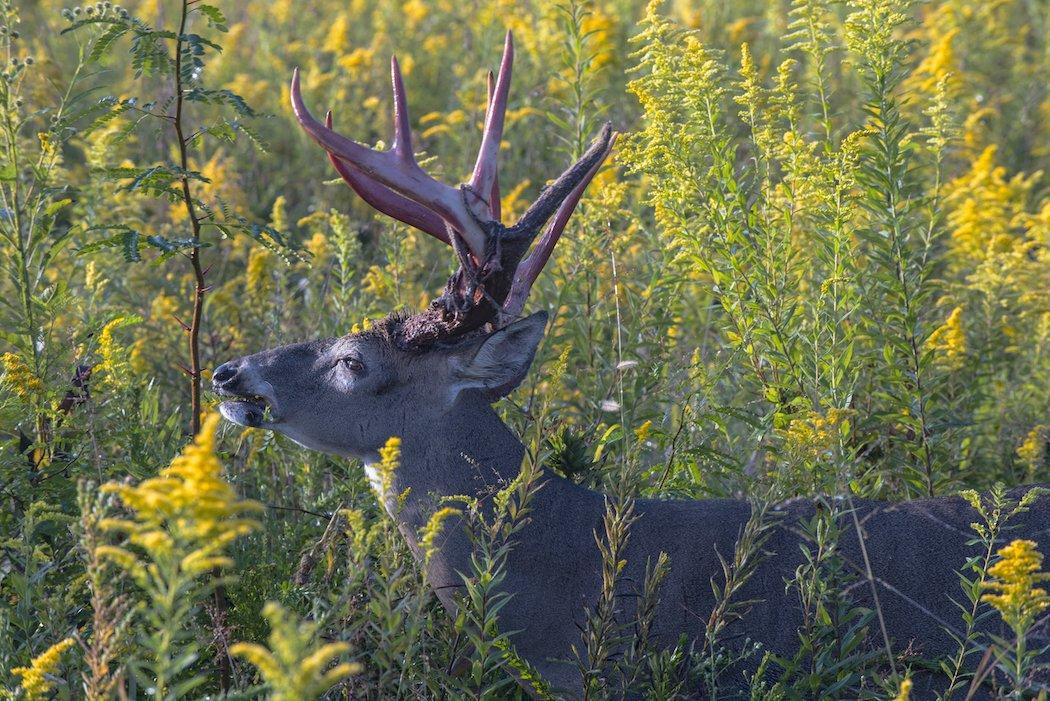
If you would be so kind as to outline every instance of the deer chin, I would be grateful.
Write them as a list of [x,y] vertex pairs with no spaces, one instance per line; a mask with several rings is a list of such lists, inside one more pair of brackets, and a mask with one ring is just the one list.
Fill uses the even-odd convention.
[[219,411],[224,418],[232,423],[249,428],[263,428],[272,423],[265,418],[267,407],[264,403],[248,399],[226,400],[219,405]]
[[227,420],[235,424],[249,428],[275,429],[281,422],[277,412],[276,403],[272,398],[270,392],[266,395],[243,395],[230,392],[219,392],[227,400],[220,403],[219,410],[222,416]]

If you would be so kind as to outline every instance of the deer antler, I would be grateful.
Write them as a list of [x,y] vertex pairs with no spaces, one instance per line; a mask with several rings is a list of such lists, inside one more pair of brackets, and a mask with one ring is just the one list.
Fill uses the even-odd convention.
[[[443,184],[424,173],[414,158],[403,80],[395,57],[391,62],[394,103],[394,138],[391,150],[380,152],[361,145],[333,131],[330,111],[323,125],[310,114],[302,99],[298,70],[292,75],[291,94],[292,108],[303,129],[328,152],[329,158],[348,185],[375,209],[425,232],[454,247],[461,266],[450,278],[441,297],[435,299],[427,310],[402,321],[399,337],[405,347],[418,347],[468,334],[491,322],[498,324],[519,314],[530,289],[543,268],[584,191],[613,146],[615,136],[608,122],[581,158],[544,190],[515,224],[506,227],[500,220],[498,156],[505,119],[513,61],[513,40],[508,31],[499,72],[495,79],[489,73],[489,101],[479,153],[469,182],[456,188]],[[542,227],[543,234],[531,255],[522,260]]]

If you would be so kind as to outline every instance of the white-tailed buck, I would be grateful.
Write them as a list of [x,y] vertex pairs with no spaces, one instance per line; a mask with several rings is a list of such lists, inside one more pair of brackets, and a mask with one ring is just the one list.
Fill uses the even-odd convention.
[[[301,127],[324,149],[341,177],[370,205],[451,245],[459,264],[440,297],[418,315],[393,315],[362,333],[275,348],[226,363],[213,372],[214,390],[229,399],[220,406],[224,417],[239,425],[274,430],[309,448],[364,461],[367,471],[390,436],[402,438],[402,460],[383,502],[391,509],[392,495],[407,492],[406,502],[393,512],[405,537],[418,553],[417,535],[444,495],[473,495],[484,500],[518,476],[525,448],[490,406],[520,385],[545,332],[545,313],[520,317],[524,302],[583,192],[613,147],[615,136],[607,123],[583,156],[543,191],[514,225],[501,223],[497,163],[510,82],[513,51],[510,34],[491,94],[480,148],[470,182],[457,187],[441,184],[424,173],[414,159],[404,88],[396,61],[392,61],[394,141],[389,151],[371,150],[333,131],[331,115],[321,124],[305,107],[297,73],[291,80],[291,102]],[[963,633],[959,571],[972,554],[974,510],[959,497],[900,503],[850,502],[857,519],[845,518],[837,548],[852,581],[847,593],[857,605],[876,610],[865,645],[876,652],[892,647],[898,672],[909,664],[916,681],[915,698],[933,698],[930,690],[944,683],[932,661],[954,652]],[[546,472],[531,505],[530,518],[508,560],[503,588],[513,596],[499,616],[501,630],[512,631],[516,651],[567,697],[579,696],[582,681],[577,667],[566,662],[581,642],[581,623],[600,595],[601,561],[594,539],[606,509],[605,496]],[[623,616],[631,616],[631,593],[643,583],[647,564],[666,551],[672,569],[662,584],[651,636],[658,646],[674,646],[682,638],[700,648],[716,599],[711,582],[724,583],[722,558],[730,560],[753,507],[744,500],[638,500],[621,577]],[[755,644],[789,659],[798,648],[802,612],[797,591],[786,586],[802,563],[807,541],[800,529],[819,509],[812,502],[793,501],[775,510],[754,571],[733,597],[750,605],[720,636],[729,648]],[[445,605],[453,608],[462,573],[470,572],[471,542],[456,524],[446,523],[442,544],[429,561],[429,578]],[[1050,518],[1043,502],[1016,517],[1010,536],[1047,541]],[[721,689],[744,689],[747,664],[726,670]],[[1030,647],[1047,643],[1046,619],[1038,623]],[[980,625],[997,629],[997,617],[987,616]],[[982,655],[968,655],[964,666],[974,668]]]

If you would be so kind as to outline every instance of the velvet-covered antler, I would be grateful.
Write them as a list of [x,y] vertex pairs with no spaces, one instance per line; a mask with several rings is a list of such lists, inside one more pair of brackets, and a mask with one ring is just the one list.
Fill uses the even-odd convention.
[[[331,112],[323,125],[310,114],[302,99],[298,71],[293,74],[291,96],[293,110],[304,130],[328,152],[329,158],[348,185],[375,209],[421,230],[453,246],[461,266],[450,279],[443,294],[424,311],[403,321],[399,336],[404,345],[418,347],[464,335],[492,322],[497,324],[520,313],[531,286],[546,263],[583,192],[611,150],[615,137],[608,123],[580,159],[543,191],[514,226],[505,226],[500,220],[498,163],[513,63],[513,39],[508,31],[501,66],[495,79],[489,75],[489,101],[479,153],[469,182],[456,188],[435,181],[418,166],[413,154],[409,120],[402,77],[395,57],[391,63],[394,103],[394,136],[392,149],[382,152],[367,148],[333,131]],[[541,228],[544,232],[532,253],[522,261]]]

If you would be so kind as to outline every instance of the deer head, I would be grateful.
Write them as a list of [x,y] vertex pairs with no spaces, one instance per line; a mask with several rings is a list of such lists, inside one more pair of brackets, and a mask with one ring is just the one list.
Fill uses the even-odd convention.
[[396,58],[392,59],[394,139],[389,151],[372,150],[333,131],[330,111],[323,124],[312,116],[304,104],[297,70],[291,80],[291,101],[296,118],[306,133],[325,149],[332,164],[349,186],[371,206],[450,245],[460,265],[437,298],[420,314],[392,314],[366,332],[272,349],[223,364],[212,374],[215,391],[229,399],[219,407],[225,417],[236,424],[277,430],[309,448],[371,460],[388,437],[405,435],[407,422],[425,426],[439,420],[465,393],[489,403],[508,393],[523,380],[545,328],[545,313],[519,319],[527,295],[551,254],[583,192],[611,150],[616,136],[608,123],[580,159],[544,190],[515,223],[506,226],[501,220],[498,175],[498,157],[511,78],[514,44],[508,31],[498,76],[489,75],[489,102],[479,151],[470,181],[453,188],[428,176],[415,161],[403,82]]

